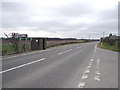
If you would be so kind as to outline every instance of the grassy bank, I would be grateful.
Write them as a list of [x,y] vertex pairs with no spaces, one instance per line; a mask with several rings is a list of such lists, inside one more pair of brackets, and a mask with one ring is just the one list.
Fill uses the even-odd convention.
[[[2,44],[0,50],[0,51],[4,51],[2,53],[3,55],[7,55],[10,54],[15,53],[14,50],[14,49],[12,44]],[[23,52],[22,44],[20,44],[18,45],[19,51],[19,52]],[[26,51],[29,51],[30,49],[30,45],[28,44],[26,44]]]
[[113,51],[120,52],[120,48],[118,46],[118,41],[116,41],[114,46],[112,46],[105,42],[104,41],[101,47],[101,41],[98,45],[99,47],[105,49]]

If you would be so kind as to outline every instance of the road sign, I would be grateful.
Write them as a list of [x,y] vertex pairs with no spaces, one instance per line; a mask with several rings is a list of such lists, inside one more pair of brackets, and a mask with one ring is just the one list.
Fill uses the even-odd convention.
[[20,36],[19,41],[31,41],[33,39],[29,37],[30,38],[23,37],[21,37]]

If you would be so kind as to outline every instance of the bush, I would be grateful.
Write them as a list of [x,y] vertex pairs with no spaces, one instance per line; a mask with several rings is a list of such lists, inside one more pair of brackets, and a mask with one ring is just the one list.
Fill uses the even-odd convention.
[[6,55],[7,51],[8,50],[2,50],[2,56]]
[[111,45],[111,46],[115,46],[115,41],[117,40],[113,39],[109,38],[111,37],[107,37],[103,39],[102,40],[102,41],[107,43]]
[[120,49],[120,39],[118,39],[118,46]]

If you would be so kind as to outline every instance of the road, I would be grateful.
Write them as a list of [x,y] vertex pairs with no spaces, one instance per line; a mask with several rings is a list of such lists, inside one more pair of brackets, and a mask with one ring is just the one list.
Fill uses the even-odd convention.
[[54,48],[48,49],[44,51],[39,51],[27,54],[19,55],[13,57],[5,58],[2,61],[2,70],[0,74],[2,74],[2,78],[3,88],[118,88],[118,53],[112,51],[101,49],[97,47],[96,46],[98,42],[94,42],[92,43],[76,44],[67,46],[63,46]]

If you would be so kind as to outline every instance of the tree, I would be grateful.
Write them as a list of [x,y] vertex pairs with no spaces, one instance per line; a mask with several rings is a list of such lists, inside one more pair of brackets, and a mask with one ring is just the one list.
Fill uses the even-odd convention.
[[11,35],[11,33],[7,35],[7,34],[4,33],[8,40],[12,43],[14,50],[15,53],[19,53],[18,45],[18,41],[19,41],[17,37],[16,38],[16,33],[12,33]]
[[109,37],[112,37],[112,33],[111,34],[110,32]]

